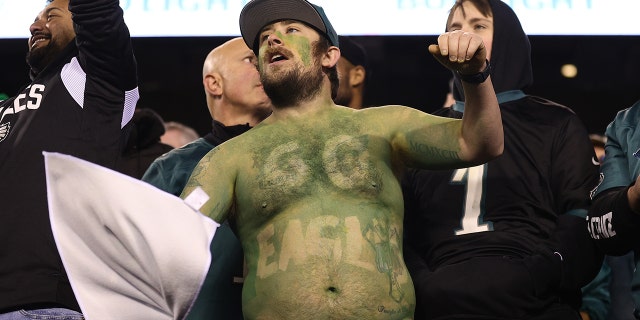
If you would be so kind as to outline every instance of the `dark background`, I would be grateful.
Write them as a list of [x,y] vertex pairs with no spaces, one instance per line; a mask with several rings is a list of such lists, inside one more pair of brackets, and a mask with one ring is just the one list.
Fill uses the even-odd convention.
[[[526,92],[547,98],[570,107],[581,117],[590,132],[602,133],[617,111],[630,106],[640,97],[640,36],[530,36],[534,73],[534,85]],[[166,121],[178,121],[194,127],[201,135],[210,129],[211,119],[206,107],[201,81],[202,64],[209,50],[231,38],[227,37],[195,37],[191,38],[136,38],[132,39],[138,62],[141,98],[137,107],[151,108],[158,112]],[[371,105],[400,104],[429,112],[441,107],[448,89],[449,71],[437,63],[427,50],[428,45],[436,41],[436,36],[358,36],[353,38],[367,49],[373,76],[368,84],[365,104]],[[29,82],[28,69],[24,61],[27,39],[2,39],[0,43],[0,91],[12,96],[23,86]],[[566,63],[574,63],[578,68],[578,77],[571,79],[562,78],[559,68]]]

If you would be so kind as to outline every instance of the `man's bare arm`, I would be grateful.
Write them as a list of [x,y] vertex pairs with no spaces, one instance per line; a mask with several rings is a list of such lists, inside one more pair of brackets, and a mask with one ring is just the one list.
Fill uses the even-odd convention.
[[233,202],[234,182],[234,176],[235,168],[228,165],[229,161],[224,160],[228,158],[221,146],[215,148],[205,155],[194,169],[180,197],[191,206],[219,223],[223,222],[227,217]]
[[[503,153],[504,141],[501,116],[497,99],[490,78],[481,83],[469,83],[462,80],[465,96],[465,109],[459,138],[460,154],[461,159],[472,164],[481,164]],[[482,72],[487,67],[487,51],[481,37],[472,33],[459,30],[442,34],[438,39],[438,45],[430,45],[429,50],[438,61],[449,69],[463,75],[470,75]]]

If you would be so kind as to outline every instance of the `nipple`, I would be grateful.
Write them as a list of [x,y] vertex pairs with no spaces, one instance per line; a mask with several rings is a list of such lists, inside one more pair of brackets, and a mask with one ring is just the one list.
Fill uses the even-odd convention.
[[336,295],[340,293],[338,289],[339,288],[333,287],[335,286],[331,286],[326,289],[329,294],[332,295]]

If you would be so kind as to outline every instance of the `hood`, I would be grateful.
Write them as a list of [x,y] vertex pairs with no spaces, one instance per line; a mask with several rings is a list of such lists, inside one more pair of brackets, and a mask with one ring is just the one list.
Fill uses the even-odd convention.
[[[492,66],[491,77],[495,92],[498,93],[513,90],[522,90],[529,86],[533,83],[533,75],[531,61],[531,49],[528,37],[525,33],[515,12],[505,3],[499,0],[488,0],[492,9],[494,22],[494,31],[492,49],[490,62]],[[463,91],[461,81],[454,72],[454,98],[458,101],[464,101]]]
[[146,108],[140,108],[136,110],[132,119],[132,126],[125,150],[125,152],[135,152],[146,148],[156,143],[160,143],[160,137],[165,133],[164,123],[163,119],[153,110]]

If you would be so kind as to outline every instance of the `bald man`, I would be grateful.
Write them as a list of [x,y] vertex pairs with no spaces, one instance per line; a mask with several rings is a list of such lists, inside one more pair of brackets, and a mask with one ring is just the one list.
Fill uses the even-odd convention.
[[[207,55],[203,68],[203,83],[208,108],[213,120],[213,131],[197,140],[160,157],[153,162],[141,179],[165,191],[176,195],[180,194],[193,170],[201,158],[217,145],[245,132],[266,118],[271,112],[271,102],[264,92],[256,66],[256,56],[247,46],[241,38],[234,38],[215,48]],[[243,253],[240,243],[231,230],[228,224],[223,224],[215,233],[211,246],[213,255],[208,275],[193,308],[189,314],[188,319],[242,319],[241,296],[243,277]]]

